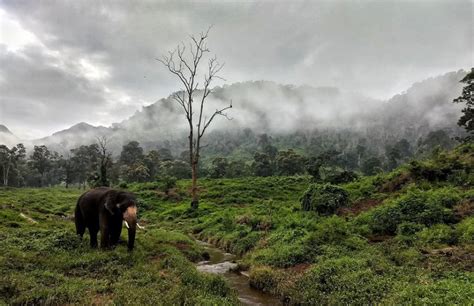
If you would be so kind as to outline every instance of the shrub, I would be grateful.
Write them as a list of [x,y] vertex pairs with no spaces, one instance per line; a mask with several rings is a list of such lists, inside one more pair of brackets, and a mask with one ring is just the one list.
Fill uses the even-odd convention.
[[470,244],[474,243],[474,217],[470,217],[470,218],[465,219],[460,223],[458,224],[456,228],[457,236],[459,237],[459,241],[463,243]]
[[439,223],[449,223],[454,221],[452,210],[445,207],[452,204],[457,195],[451,195],[442,191],[429,191],[427,192],[415,189],[383,206],[377,208],[369,213],[370,226],[373,232],[385,234],[395,234],[397,229],[398,225],[404,222],[411,222],[430,226]]
[[304,247],[301,243],[293,244],[283,244],[279,243],[270,247],[258,250],[253,253],[252,257],[254,261],[265,265],[269,265],[275,267],[280,267],[282,268],[294,266],[294,265],[308,261],[309,255]]
[[400,288],[394,288],[391,295],[386,299],[381,302],[381,304],[388,305],[471,305],[474,298],[474,286],[471,278],[467,277],[459,277],[457,278],[450,278],[437,281],[433,281],[411,284],[404,283],[400,284]]
[[454,230],[450,226],[443,224],[438,224],[429,228],[425,228],[416,235],[419,239],[422,244],[429,245],[439,246],[445,244],[454,244],[456,241],[456,236]]
[[302,209],[306,211],[315,211],[323,215],[330,215],[335,213],[338,208],[342,207],[347,205],[349,201],[348,199],[349,197],[347,191],[341,187],[329,184],[320,185],[318,184],[311,184],[300,200],[301,202]]
[[320,169],[321,177],[322,181],[329,183],[334,184],[348,183],[354,181],[358,178],[357,174],[352,171],[348,171],[337,167],[321,167]]
[[398,225],[397,232],[398,235],[409,236],[415,235],[418,232],[424,229],[425,227],[424,225],[412,222],[404,222]]
[[348,257],[342,257],[337,259],[329,259],[309,269],[304,275],[296,284],[295,296],[293,298],[295,304],[321,305],[334,305],[338,304],[343,305],[353,304],[357,305],[376,304],[391,288],[393,280],[386,276],[375,272],[367,261]]
[[118,186],[119,188],[123,189],[127,189],[128,187],[128,186],[127,182],[123,182],[123,181],[119,183]]
[[279,282],[279,277],[276,271],[268,267],[258,267],[253,269],[252,269],[249,275],[249,282],[250,286],[259,290],[272,293],[275,292],[277,286]]
[[400,224],[399,224],[397,228],[397,240],[405,243],[409,245],[412,245],[415,240],[417,239],[416,234],[417,233],[425,228],[425,226],[424,225],[412,222],[404,222]]

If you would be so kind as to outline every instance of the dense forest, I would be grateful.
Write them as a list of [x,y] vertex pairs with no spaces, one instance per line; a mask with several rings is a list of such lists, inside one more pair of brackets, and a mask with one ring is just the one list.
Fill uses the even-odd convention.
[[[418,139],[417,144],[413,145],[406,139],[395,141],[387,140],[386,144],[374,145],[373,138],[358,138],[350,131],[335,133],[297,133],[289,135],[273,137],[267,134],[256,135],[252,130],[246,129],[236,137],[219,136],[220,143],[205,149],[205,162],[200,170],[201,175],[213,178],[230,178],[252,176],[267,176],[310,175],[321,180],[336,183],[354,179],[359,175],[370,175],[391,170],[408,160],[425,156],[435,150],[453,148],[458,142],[443,130],[430,131],[426,137]],[[173,155],[170,149],[164,148],[145,151],[138,141],[132,141],[124,145],[119,155],[114,157],[107,147],[102,148],[99,142],[71,149],[65,156],[42,145],[34,146],[31,152],[27,152],[23,144],[10,147],[0,144],[0,171],[4,186],[24,187],[63,186],[99,186],[106,180],[106,185],[136,182],[149,182],[165,178],[172,179],[190,178],[187,150],[177,156]]]

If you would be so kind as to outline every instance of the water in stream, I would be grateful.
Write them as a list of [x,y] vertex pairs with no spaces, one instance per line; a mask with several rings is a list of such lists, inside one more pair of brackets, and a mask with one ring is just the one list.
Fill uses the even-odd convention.
[[234,261],[237,257],[232,254],[226,253],[219,249],[209,244],[198,241],[206,250],[209,254],[211,258],[207,261],[204,261],[197,264],[197,269],[202,272],[218,274],[223,275],[229,282],[232,287],[237,291],[240,302],[244,305],[282,305],[278,298],[276,297],[250,287],[248,281],[248,277],[238,272],[230,271],[238,266]]

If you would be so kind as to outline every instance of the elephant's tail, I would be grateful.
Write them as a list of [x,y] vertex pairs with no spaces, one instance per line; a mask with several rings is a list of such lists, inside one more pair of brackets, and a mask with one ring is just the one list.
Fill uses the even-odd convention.
[[76,233],[81,237],[83,236],[86,227],[84,217],[82,213],[80,208],[79,203],[81,200],[82,196],[81,196],[78,201],[75,210],[75,217]]

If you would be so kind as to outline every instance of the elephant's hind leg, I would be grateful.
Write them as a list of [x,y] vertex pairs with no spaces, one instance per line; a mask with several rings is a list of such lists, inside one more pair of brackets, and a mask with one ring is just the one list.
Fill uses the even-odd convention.
[[98,243],[97,240],[97,235],[99,230],[98,227],[94,226],[89,226],[90,242],[90,246],[93,248],[97,248]]
[[75,213],[75,220],[76,230],[76,234],[82,239],[83,236],[85,232],[86,227],[85,225],[85,221],[80,210],[79,206],[76,206]]

